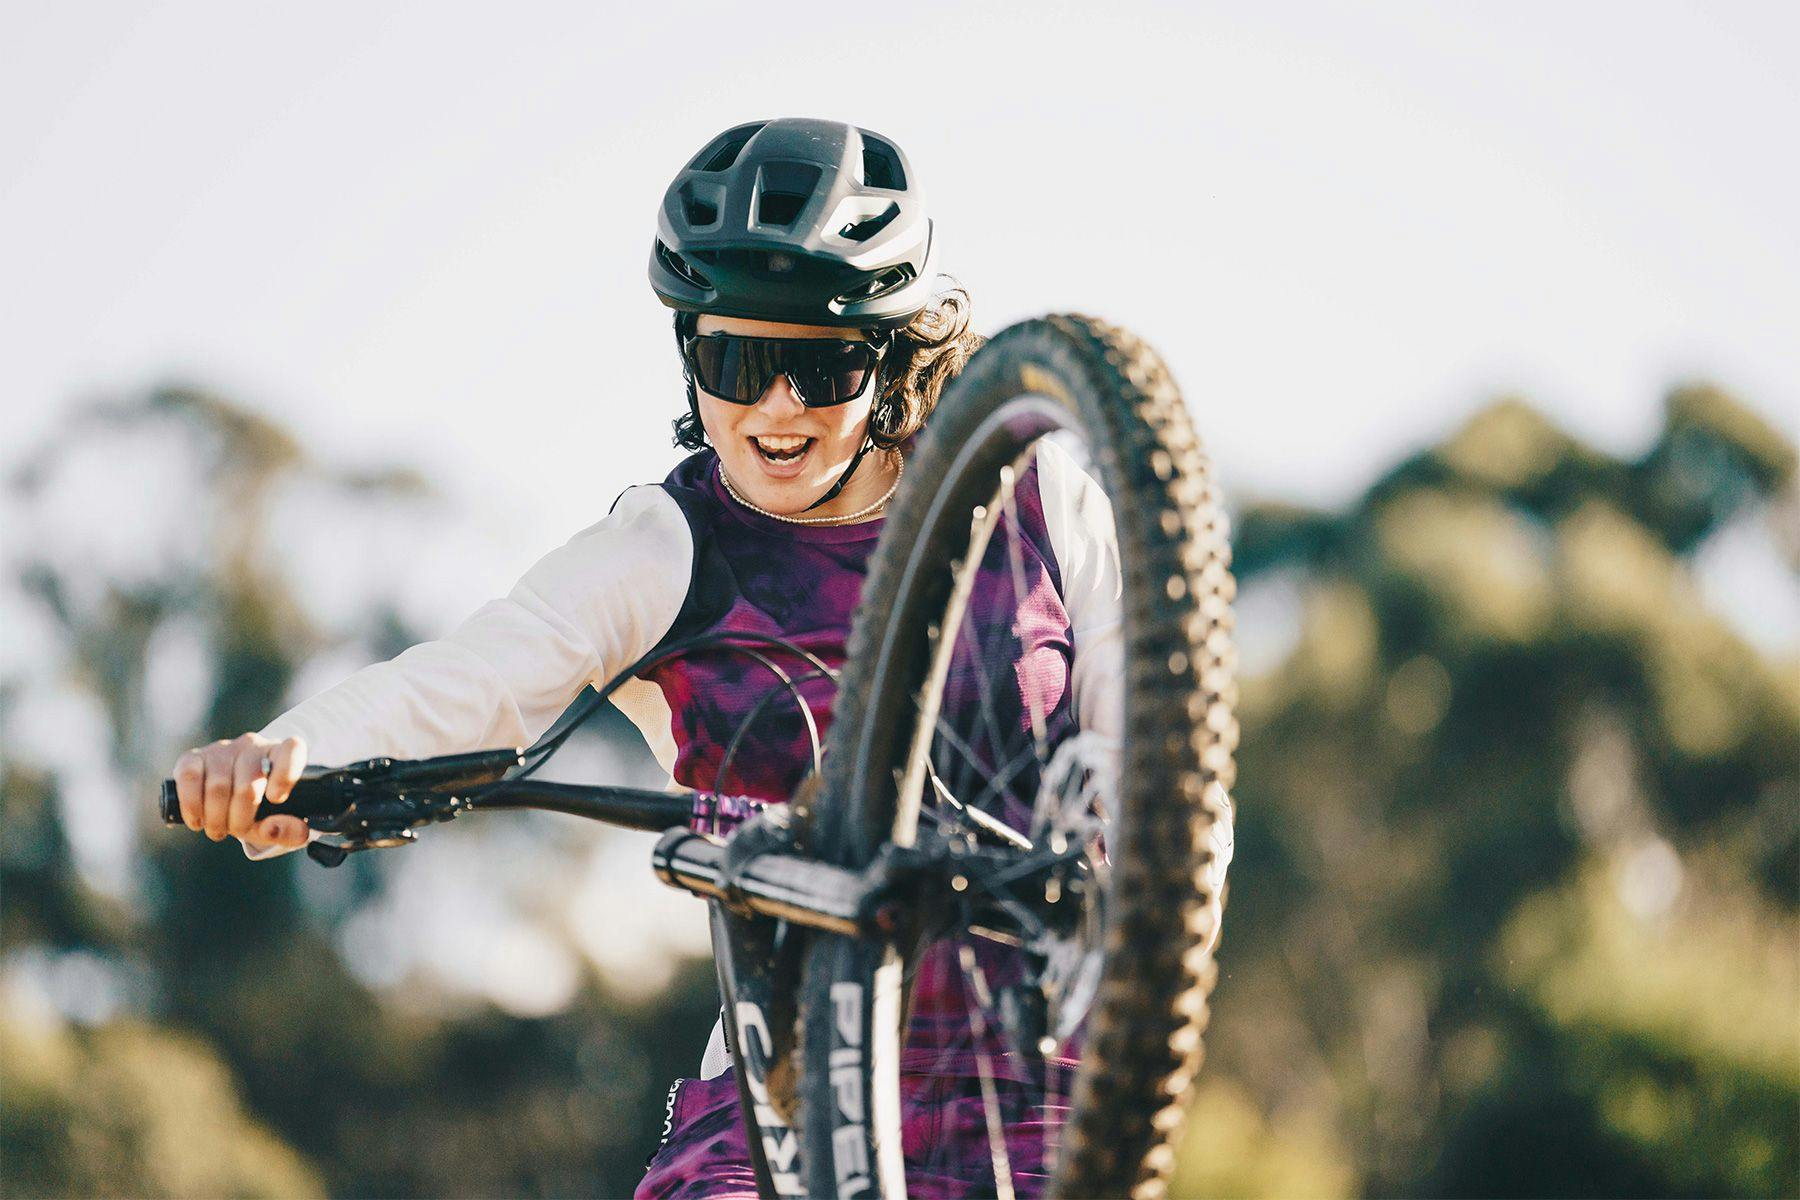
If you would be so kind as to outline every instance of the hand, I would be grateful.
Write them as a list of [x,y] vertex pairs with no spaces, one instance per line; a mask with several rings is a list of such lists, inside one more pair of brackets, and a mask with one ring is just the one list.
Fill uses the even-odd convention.
[[304,821],[292,815],[271,815],[258,822],[254,813],[265,798],[272,804],[284,803],[306,764],[305,742],[297,736],[279,742],[248,732],[234,739],[217,741],[205,747],[188,750],[178,758],[174,772],[183,823],[217,842],[230,834],[255,847],[297,848],[307,842],[310,833]]

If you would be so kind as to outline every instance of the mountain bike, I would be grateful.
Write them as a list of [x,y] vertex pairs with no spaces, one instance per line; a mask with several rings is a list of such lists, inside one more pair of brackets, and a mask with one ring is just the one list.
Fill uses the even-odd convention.
[[[664,833],[652,856],[658,877],[709,902],[727,1035],[757,1178],[764,1196],[928,1194],[947,1178],[984,1195],[1155,1196],[1164,1192],[1185,1100],[1199,1063],[1221,903],[1207,835],[1228,801],[1237,735],[1228,539],[1219,495],[1175,384],[1157,354],[1130,333],[1089,317],[1055,316],[1010,326],[977,352],[943,397],[918,445],[874,551],[841,671],[780,637],[740,634],[694,639],[659,653],[740,653],[771,673],[770,704],[788,696],[812,722],[797,686],[821,674],[838,682],[827,736],[812,738],[813,770],[787,804],[696,790],[665,791],[545,782],[533,774],[644,660],[591,694],[533,748],[308,769],[282,808],[321,832],[307,853],[329,866],[353,852],[410,843],[420,828],[471,812],[534,807]],[[1109,719],[1053,728],[1042,711],[1008,712],[1022,694],[1017,671],[971,608],[979,578],[1029,601],[1022,565],[1024,481],[1051,444],[1078,462],[1104,493],[1083,519],[1108,522],[1117,548],[1117,630],[1074,630],[1076,662],[1085,637],[1117,647],[1105,680],[1089,685]],[[163,819],[180,823],[172,782],[163,785]]]

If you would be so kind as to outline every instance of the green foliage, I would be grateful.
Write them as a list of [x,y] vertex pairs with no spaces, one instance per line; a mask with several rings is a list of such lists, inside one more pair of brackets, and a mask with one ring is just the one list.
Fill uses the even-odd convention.
[[132,1022],[118,1022],[97,1030],[74,1031],[22,1021],[0,1014],[0,1059],[5,1062],[6,1103],[0,1107],[0,1147],[9,1197],[104,1196],[185,1197],[199,1196],[305,1197],[325,1194],[317,1173],[260,1122],[246,1114],[227,1068],[203,1041]]
[[[1237,845],[1215,1015],[1176,1186],[1176,1195],[1782,1195],[1800,1193],[1795,934],[1800,872],[1800,673],[1753,648],[1703,604],[1691,563],[1710,535],[1793,504],[1794,449],[1745,407],[1699,385],[1672,394],[1664,430],[1642,458],[1624,462],[1582,445],[1519,400],[1498,403],[1439,445],[1403,461],[1341,512],[1258,505],[1240,519],[1237,567],[1247,592],[1276,579],[1302,598],[1297,639],[1281,666],[1245,683]],[[272,488],[302,479],[348,507],[425,502],[406,470],[325,471],[282,430],[199,391],[174,389],[81,414],[13,484],[27,505],[91,444],[129,460],[132,438],[178,432],[193,456],[170,562],[119,572],[39,546],[11,554],[8,582],[52,632],[51,675],[0,682],[0,727],[9,739],[0,812],[0,938],[8,966],[75,958],[109,979],[117,1001],[72,1024],[0,998],[1,1163],[7,1195],[618,1195],[630,1192],[659,1128],[662,1088],[696,1063],[717,998],[706,963],[690,963],[663,998],[633,1004],[586,980],[565,1012],[528,1020],[416,986],[372,991],[345,965],[344,920],[391,887],[392,858],[370,855],[327,879],[297,857],[260,865],[189,835],[143,835],[128,880],[95,878],[65,825],[87,759],[102,756],[133,819],[180,746],[262,724],[310,656],[336,648],[372,659],[413,638],[387,607],[332,633],[307,612],[267,551]],[[57,756],[18,752],[13,731],[36,703],[76,696],[93,706],[111,741]],[[170,728],[150,668],[157,646],[198,629],[206,660],[193,728]]]
[[1353,1195],[1355,1182],[1346,1149],[1337,1143],[1331,1129],[1317,1114],[1286,1113],[1278,1120],[1266,1120],[1244,1090],[1226,1082],[1202,1083],[1189,1110],[1178,1170],[1170,1184],[1170,1195],[1182,1197],[1229,1197],[1241,1200],[1339,1200]]
[[[55,540],[9,542],[9,582],[54,632],[48,670],[0,685],[0,727],[7,735],[0,860],[5,901],[0,929],[8,965],[75,957],[117,997],[73,1006],[97,1026],[70,1025],[50,1011],[28,1024],[0,990],[5,1069],[3,1173],[7,1195],[622,1195],[630,1192],[657,1137],[667,1083],[697,1065],[718,1002],[708,963],[684,968],[669,998],[626,1003],[589,980],[561,1014],[527,1020],[468,999],[453,1003],[423,987],[371,992],[340,957],[342,921],[388,888],[392,860],[353,861],[323,891],[301,887],[301,873],[321,870],[299,855],[262,864],[188,834],[142,829],[134,859],[139,886],[83,872],[67,820],[68,781],[99,758],[117,781],[115,820],[147,827],[154,786],[182,747],[259,726],[280,709],[292,678],[310,656],[333,649],[372,659],[418,639],[385,609],[353,618],[346,647],[307,613],[269,548],[271,494],[291,483],[334,498],[334,513],[423,500],[418,477],[403,470],[330,471],[309,460],[287,433],[214,397],[183,388],[79,413],[13,481],[13,500],[30,516],[43,497],[93,485],[77,468],[152,448],[178,473],[164,558],[147,565],[127,551],[124,566],[64,556]],[[206,668],[192,675],[197,726],[170,729],[154,698],[152,652],[166,637],[199,633]],[[60,755],[15,744],[14,731],[33,706],[79,696],[103,717],[108,742],[64,746]],[[336,537],[363,536],[353,520]]]
[[[1303,609],[1294,649],[1276,671],[1245,682],[1237,850],[1207,1074],[1267,1129],[1298,1113],[1325,1131],[1310,1154],[1257,1138],[1191,1138],[1182,1178],[1196,1193],[1261,1193],[1257,1170],[1286,1171],[1297,1158],[1369,1194],[1781,1195],[1800,1191],[1800,1071],[1796,1067],[1795,910],[1800,862],[1800,672],[1759,653],[1701,601],[1691,556],[1727,522],[1760,519],[1792,501],[1794,450],[1762,420],[1713,388],[1689,387],[1670,396],[1666,428],[1643,459],[1620,462],[1581,444],[1516,399],[1495,404],[1441,444],[1402,463],[1340,513],[1257,506],[1239,521],[1238,570],[1247,593],[1268,576],[1298,587]],[[1235,1127],[1217,1098],[1199,1100],[1196,1117]],[[1343,1191],[1334,1184],[1295,1181],[1295,1195]]]
[[1663,1173],[1669,1190],[1682,1194],[1768,1196],[1787,1193],[1800,1178],[1800,1147],[1795,1140],[1796,1097],[1800,1097],[1800,1041],[1795,1028],[1795,1004],[1800,992],[1800,924],[1791,913],[1775,915],[1746,886],[1726,878],[1696,879],[1679,907],[1648,921],[1628,910],[1614,881],[1594,870],[1562,891],[1535,896],[1520,906],[1500,943],[1498,973],[1520,991],[1566,1064],[1562,1084],[1587,1104],[1607,1133]]

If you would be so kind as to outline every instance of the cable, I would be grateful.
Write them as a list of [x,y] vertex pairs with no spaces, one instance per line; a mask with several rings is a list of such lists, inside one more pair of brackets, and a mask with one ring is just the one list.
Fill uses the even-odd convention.
[[473,801],[515,782],[531,777],[581,726],[591,719],[621,686],[644,671],[694,650],[713,649],[736,651],[760,661],[777,675],[804,715],[812,745],[815,771],[821,760],[822,752],[813,716],[792,678],[771,660],[738,642],[769,646],[787,651],[814,667],[805,678],[825,677],[835,682],[840,674],[816,655],[780,637],[748,630],[708,633],[681,640],[644,655],[610,679],[605,685],[595,690],[582,707],[554,735],[547,735],[521,753],[527,764],[518,773],[471,790],[468,798]]
[[[740,723],[726,749],[715,777],[714,792],[723,791],[725,775],[744,736],[769,702],[781,693],[772,689],[760,698]],[[811,743],[814,774],[822,770],[822,751],[815,722],[810,711],[798,689],[799,685],[824,676],[817,669],[794,679],[789,686],[806,723]]]

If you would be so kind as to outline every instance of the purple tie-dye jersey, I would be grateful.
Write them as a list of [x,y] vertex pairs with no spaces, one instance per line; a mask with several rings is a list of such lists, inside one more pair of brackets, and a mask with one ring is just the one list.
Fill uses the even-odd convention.
[[[733,501],[720,483],[716,455],[708,449],[686,459],[662,485],[679,504],[693,534],[694,564],[688,595],[662,646],[722,630],[778,635],[839,668],[870,553],[884,521],[844,526],[797,526],[757,515]],[[968,755],[989,767],[1038,724],[1052,746],[1074,730],[1071,627],[1039,493],[1035,462],[1018,481],[1014,508],[997,531],[976,582],[964,635],[971,640],[946,685],[945,711],[980,704],[980,720],[971,720]],[[807,724],[769,667],[735,651],[708,649],[681,656],[643,673],[669,702],[677,755],[672,774],[684,786],[777,802],[787,800],[812,767]],[[945,943],[920,963],[903,1062],[902,1088],[911,1195],[921,1197],[993,1194],[991,1155],[976,1052],[970,1045],[961,971]],[[730,1072],[713,1079],[681,1081],[673,1095],[668,1132],[637,1192],[640,1197],[756,1196],[734,1082]],[[1044,1131],[1062,1117],[1056,1099],[1013,1079],[1009,1064],[995,1061],[1010,1169],[1019,1196],[1042,1192]],[[792,652],[757,648],[797,680],[822,740],[830,722],[834,687]],[[697,813],[697,824],[723,832],[745,813]],[[1023,829],[1030,811],[1011,797],[997,814]],[[1013,797],[1034,795],[1036,776],[1020,775],[1007,789]],[[1006,962],[984,961],[991,979],[1006,972]]]
[[[658,650],[701,635],[731,631],[778,636],[839,669],[870,554],[885,522],[880,520],[845,526],[798,526],[761,516],[732,501],[720,482],[716,454],[706,449],[679,464],[662,486],[677,501],[693,533],[694,559],[688,596]],[[1003,521],[977,579],[964,636],[981,638],[981,652],[960,653],[943,702],[951,713],[986,692],[982,729],[991,736],[1030,730],[1032,706],[1043,717],[1052,744],[1072,728],[1070,666],[1073,654],[1069,620],[1040,502],[1035,462],[1021,477],[1014,504],[1021,537],[1008,539]],[[738,651],[714,648],[687,652],[641,674],[660,689],[671,710],[676,751],[672,774],[685,787],[785,802],[810,769],[812,756],[806,721],[769,667]],[[796,681],[822,739],[830,724],[834,684],[814,672],[805,659],[782,649],[752,645]],[[981,676],[978,667],[1012,672],[1010,686],[998,687]],[[1017,543],[1023,561],[1011,563],[1004,547]],[[1012,790],[1031,795],[1028,779]]]

